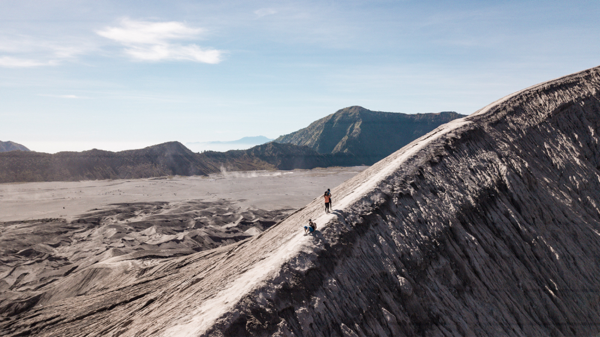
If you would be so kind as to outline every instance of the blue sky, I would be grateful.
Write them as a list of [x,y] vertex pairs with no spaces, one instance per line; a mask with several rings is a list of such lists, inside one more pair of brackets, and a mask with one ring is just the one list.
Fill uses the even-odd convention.
[[40,152],[89,149],[124,150],[175,140],[183,142],[227,141],[260,134],[272,138],[303,128],[311,122],[347,106],[359,105],[372,110],[408,113],[450,111],[469,114],[499,98],[530,85],[600,65],[600,1],[178,1],[58,1],[0,0],[0,140],[12,140]]

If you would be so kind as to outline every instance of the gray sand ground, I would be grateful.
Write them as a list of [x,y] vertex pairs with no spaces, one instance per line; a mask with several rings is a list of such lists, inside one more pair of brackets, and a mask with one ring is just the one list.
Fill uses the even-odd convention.
[[[0,184],[0,314],[15,314],[27,307],[19,304],[44,293],[49,302],[104,289],[107,280],[112,280],[111,268],[105,269],[104,261],[115,259],[125,259],[135,265],[151,266],[166,258],[186,255],[235,243],[261,233],[320,196],[326,188],[333,188],[366,168],[364,167],[286,171],[266,171],[221,173],[207,177],[165,177],[148,179]],[[62,282],[72,273],[83,276],[84,280],[77,278],[74,284]],[[300,223],[297,230],[302,231]]]
[[287,208],[298,209],[323,193],[325,189],[335,187],[365,169],[367,167],[351,167],[306,170],[276,171],[228,172],[207,176],[180,177],[182,176],[141,179],[68,182],[45,182],[0,184],[0,221],[10,221],[49,218],[64,218],[69,221],[90,210],[116,203],[141,202],[177,202],[189,200],[213,201],[226,199],[242,208],[252,207],[269,210]]

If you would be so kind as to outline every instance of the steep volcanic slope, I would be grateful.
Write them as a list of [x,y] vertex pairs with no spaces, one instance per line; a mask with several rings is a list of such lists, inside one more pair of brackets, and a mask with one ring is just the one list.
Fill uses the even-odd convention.
[[313,122],[307,127],[287,135],[281,136],[274,141],[276,142],[307,146],[322,154],[345,154],[353,156],[357,164],[370,165],[382,159],[421,136],[443,124],[465,116],[454,112],[408,114],[372,111],[359,106],[353,106],[339,110],[335,113]]
[[[258,236],[231,245],[161,262],[152,260],[134,261],[119,257],[95,267],[122,271],[106,282],[106,287],[73,297],[42,295],[42,299],[23,301],[19,314],[1,316],[0,331],[3,335],[36,334],[47,336],[143,336],[147,335],[178,336],[453,336],[532,336],[591,335],[600,331],[600,136],[600,68],[596,68],[535,86],[496,102],[467,118],[453,121],[420,138],[333,190],[335,212],[325,215],[318,199]],[[311,218],[319,223],[315,236],[302,236],[299,228]],[[74,286],[85,281],[80,270],[68,275],[60,286]],[[99,271],[89,277],[102,278]]]

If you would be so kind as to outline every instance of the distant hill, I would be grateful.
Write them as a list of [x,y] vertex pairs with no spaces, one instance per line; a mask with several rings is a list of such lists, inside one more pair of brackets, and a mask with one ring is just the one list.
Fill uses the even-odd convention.
[[354,157],[356,164],[370,165],[386,157],[409,143],[439,126],[457,118],[461,118],[466,116],[453,112],[408,114],[372,111],[359,106],[353,106],[339,110],[335,113],[314,122],[307,127],[298,131],[278,137],[274,142],[307,146],[322,154],[337,154],[342,153]]
[[28,148],[20,144],[10,141],[5,141],[7,142],[0,141],[0,152],[20,151],[30,151]]
[[243,153],[247,156],[259,159],[269,164],[278,169],[288,170],[293,169],[309,169],[317,167],[345,166],[343,160],[337,156],[327,155],[323,155],[308,147],[304,146],[299,146],[291,144],[284,144],[271,142],[266,144],[260,145],[247,150],[239,151],[229,151],[226,153],[231,155],[239,152]]
[[179,142],[169,142],[141,149],[116,152],[104,151],[95,149],[82,152],[61,152],[54,154],[16,151],[0,153],[0,183],[13,182],[93,180],[100,179],[128,179],[175,175],[189,176],[194,175],[205,175],[218,172],[223,168],[230,170],[257,170],[325,167],[345,164],[335,156],[320,154],[308,147],[286,144],[270,143],[254,147],[248,150],[234,150],[226,152],[209,151],[202,153],[194,153]]
[[[179,142],[169,142],[141,149],[116,152],[104,151],[95,149],[82,152],[61,152],[54,154],[15,151],[11,152],[0,153],[0,182],[51,181],[69,181],[80,180],[141,178],[174,175],[203,175],[219,171],[223,162],[210,157],[194,153]],[[259,160],[254,161],[246,157],[237,161],[231,160],[234,169],[243,170],[270,169],[275,167]]]

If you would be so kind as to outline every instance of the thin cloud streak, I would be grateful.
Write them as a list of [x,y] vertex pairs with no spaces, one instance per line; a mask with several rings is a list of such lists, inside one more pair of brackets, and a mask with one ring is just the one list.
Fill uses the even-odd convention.
[[117,27],[106,27],[105,29],[96,31],[98,35],[117,42],[126,47],[124,50],[126,54],[137,60],[146,61],[182,60],[212,64],[216,64],[221,62],[223,52],[215,49],[204,49],[195,44],[182,45],[170,42],[173,40],[188,40],[197,38],[204,30],[200,28],[190,27],[180,22],[159,22],[137,21],[125,18],[121,20],[121,26]]
[[0,57],[0,67],[13,68],[27,68],[45,66],[51,66],[59,64],[57,61],[48,61],[42,62],[34,60],[28,59],[17,58],[8,56]]
[[87,54],[96,48],[87,41],[80,41],[83,39],[64,41],[49,41],[46,39],[36,38],[26,35],[17,35],[12,37],[6,36],[0,36],[0,67],[11,68],[27,68],[59,65],[63,61],[67,61],[72,60],[78,56]]
[[148,61],[175,60],[183,60],[214,64],[220,63],[222,52],[217,50],[211,49],[206,50],[202,49],[196,45],[180,46],[182,45],[152,45],[150,46],[135,46],[125,49],[125,52],[132,57],[139,60]]

